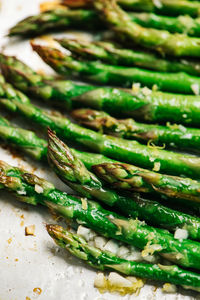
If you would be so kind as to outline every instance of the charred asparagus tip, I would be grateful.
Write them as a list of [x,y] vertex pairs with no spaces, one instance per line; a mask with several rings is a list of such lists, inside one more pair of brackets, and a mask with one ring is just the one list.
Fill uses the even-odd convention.
[[46,228],[49,234],[49,235],[53,237],[54,235],[56,236],[57,234],[62,232],[62,227],[56,224],[46,224]]

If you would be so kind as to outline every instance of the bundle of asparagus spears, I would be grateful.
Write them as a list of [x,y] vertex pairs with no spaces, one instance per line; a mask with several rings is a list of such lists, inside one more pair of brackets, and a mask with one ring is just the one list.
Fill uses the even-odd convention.
[[[64,38],[55,40],[54,46],[31,41],[31,46],[47,64],[63,77],[57,77],[39,74],[17,58],[0,53],[0,107],[8,113],[13,114],[40,128],[44,133],[44,139],[38,136],[35,132],[14,126],[7,119],[0,117],[0,141],[22,151],[33,159],[48,164],[61,180],[76,192],[79,196],[72,196],[55,188],[53,184],[26,171],[9,165],[0,160],[0,188],[14,194],[19,200],[32,205],[43,205],[68,220],[73,220],[71,225],[74,230],[65,229],[58,225],[47,225],[47,231],[57,244],[95,268],[119,272],[125,275],[157,280],[200,292],[200,159],[199,155],[200,137],[200,65],[198,59],[200,55],[200,24],[199,20],[200,2],[196,1],[161,0],[157,1],[149,0],[113,0],[77,1],[65,0],[55,9],[42,12],[38,15],[26,18],[10,29],[9,36],[18,35],[24,37],[34,36],[51,30],[68,28],[93,30],[93,41],[81,41]],[[41,107],[32,103],[29,97],[35,97],[40,102],[55,106],[71,116],[79,125],[59,112],[53,114]],[[69,141],[88,149],[96,153],[85,152],[67,147]],[[143,286],[143,280],[135,285],[135,289]],[[82,80],[84,84],[77,83],[74,79]],[[104,34],[101,30],[108,30],[110,34]]]

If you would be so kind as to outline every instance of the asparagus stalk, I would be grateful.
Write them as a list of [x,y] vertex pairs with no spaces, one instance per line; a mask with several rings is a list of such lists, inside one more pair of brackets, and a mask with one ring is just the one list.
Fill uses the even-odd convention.
[[157,29],[166,30],[172,33],[181,33],[186,34],[190,36],[194,36],[199,37],[200,35],[200,31],[199,16],[195,19],[188,15],[181,15],[177,17],[166,16],[162,16],[152,13],[147,13],[141,12],[143,13],[132,13],[131,15],[131,19],[135,21],[138,24],[145,27],[155,28]]
[[151,28],[147,28],[143,27],[132,21],[128,14],[121,9],[116,3],[116,1],[104,0],[97,0],[93,2],[96,9],[100,15],[115,32],[123,38],[123,40],[127,40],[135,44],[148,48],[153,49],[160,53],[179,57],[183,56],[200,57],[200,49],[199,38],[195,38],[189,37],[183,34],[178,34],[174,35],[167,31],[164,31]]
[[144,120],[148,122],[173,122],[196,126],[199,127],[200,119],[200,96],[189,96],[157,92],[153,91],[149,93],[148,90],[133,86],[133,90],[127,90],[108,88],[106,87],[98,88],[94,86],[78,85],[70,81],[48,80],[45,79],[40,75],[36,73],[30,68],[14,57],[4,55],[0,53],[0,62],[2,70],[7,79],[14,85],[21,90],[40,98],[45,101],[58,105],[68,110],[77,107],[89,107],[100,110],[103,110],[116,115],[126,115],[136,118],[134,119]]
[[185,149],[191,151],[199,151],[200,143],[200,130],[193,128],[187,128],[181,125],[173,125],[167,124],[167,126],[155,125],[139,123],[133,119],[129,119],[119,120],[112,117],[108,114],[102,111],[98,111],[90,109],[83,109],[85,108],[72,111],[71,115],[82,125],[101,132],[118,137],[128,139],[134,139],[138,140],[143,143],[152,142],[158,145],[178,148],[179,149]]
[[0,105],[15,114],[19,114],[26,119],[43,128],[49,127],[53,130],[62,138],[67,141],[71,140],[81,145],[86,146],[92,150],[100,153],[112,158],[130,163],[136,164],[141,167],[149,169],[155,168],[162,173],[177,175],[182,175],[193,178],[200,178],[200,158],[192,155],[184,155],[170,151],[152,148],[141,144],[136,141],[131,141],[101,134],[91,130],[82,127],[73,123],[67,118],[66,118],[61,115],[53,115],[29,103],[23,102],[16,98],[17,99],[0,99]]
[[[9,36],[14,36],[18,35],[23,36],[36,36],[43,33],[48,32],[51,30],[71,28],[82,28],[86,29],[97,28],[104,28],[104,24],[99,18],[98,14],[94,10],[90,9],[77,9],[75,10],[62,7],[55,7],[54,9],[42,12],[37,15],[28,17],[22,20],[9,30]],[[193,19],[188,16],[188,11],[187,13],[183,11],[183,15],[187,14],[187,17],[181,16],[178,18],[159,16],[154,15],[156,14],[141,14],[129,13],[131,20],[139,24],[151,27],[168,30],[174,32],[187,33],[195,36],[199,36],[199,28],[198,19]],[[148,10],[148,4],[144,5],[144,0],[139,0],[140,4],[135,6],[134,10],[146,11],[145,10],[153,12],[153,9]],[[81,7],[81,3],[76,1],[77,7]],[[73,5],[75,1],[70,1],[69,6]],[[199,14],[195,14],[192,16],[199,16]],[[165,13],[164,9],[161,13]],[[181,11],[177,14],[182,14]],[[68,5],[67,2],[63,3]],[[200,7],[200,4],[197,5]]]
[[107,84],[119,86],[130,87],[136,82],[140,82],[143,86],[147,86],[151,88],[155,85],[161,90],[166,91],[179,93],[194,94],[194,88],[197,87],[197,95],[199,92],[200,80],[198,77],[192,76],[182,72],[176,73],[169,73],[152,71],[143,69],[103,64],[97,61],[88,62],[86,61],[79,61],[55,48],[34,44],[32,43],[33,50],[37,52],[41,58],[57,72],[63,75],[68,75],[95,82],[99,84]]
[[[188,236],[194,239],[200,239],[200,219],[171,209],[160,204],[142,197],[138,194],[134,194],[130,196],[123,196],[118,194],[113,190],[104,187],[99,179],[92,173],[88,171],[80,159],[77,158],[75,153],[71,152],[67,145],[57,138],[55,134],[50,129],[48,132],[48,140],[49,144],[48,149],[48,158],[50,165],[57,175],[63,181],[73,189],[82,195],[90,199],[94,198],[110,206],[115,208],[124,215],[134,218],[138,217],[138,218],[156,226],[160,226],[173,231],[177,228],[183,228],[188,231]],[[186,200],[189,196],[189,192],[184,184],[190,185],[191,196],[190,200],[199,200],[198,193],[199,188],[199,183],[188,179],[182,179],[159,175],[152,172],[145,172],[142,169],[140,174],[138,169],[138,174],[136,174],[134,183],[130,182],[134,188],[146,193],[148,188],[157,192],[164,193],[166,196],[166,190],[162,187],[169,185],[167,196],[178,197],[185,196]],[[162,178],[161,179],[158,184],[156,181],[153,189],[148,181],[147,176],[143,179],[142,174],[149,175],[152,174],[151,181],[157,176]],[[100,167],[105,165],[92,166],[97,172]],[[114,183],[113,188],[119,187]],[[116,168],[121,165],[120,164],[116,164]],[[104,176],[99,172],[100,176],[104,178]],[[194,194],[193,196],[192,193],[194,186]],[[172,192],[170,195],[170,186]]]
[[114,65],[131,66],[135,66],[163,72],[185,72],[195,76],[199,76],[200,72],[200,65],[197,60],[185,59],[172,59],[162,58],[150,52],[139,51],[121,48],[110,42],[101,41],[95,42],[72,40],[64,38],[60,39],[56,39],[63,47],[69,49],[73,54],[86,59],[101,60],[106,63]]
[[[0,126],[8,126],[9,125],[9,121],[5,118],[4,117],[0,117]],[[0,134],[0,136],[1,136],[1,135]]]
[[46,160],[47,150],[47,142],[44,140],[38,137],[34,132],[15,127],[10,125],[10,123],[5,119],[1,117],[0,118],[0,139],[4,141],[8,144],[10,144],[18,148],[33,158],[37,160],[43,161]]
[[65,108],[65,109],[69,110],[73,107],[72,99],[77,97],[92,90],[96,89],[96,86],[83,85],[79,85],[72,82],[71,81],[57,80],[54,78],[43,76],[37,73],[28,66],[13,56],[7,56],[1,53],[0,56],[0,64],[3,74],[6,78],[9,81],[16,87],[22,91],[43,99],[43,100]]
[[45,205],[66,218],[76,220],[81,223],[107,237],[111,237],[126,243],[131,244],[141,249],[147,250],[144,253],[158,253],[162,256],[180,265],[187,267],[193,267],[200,270],[200,243],[186,239],[184,240],[178,240],[173,237],[174,236],[165,230],[151,227],[136,219],[127,219],[113,212],[104,209],[96,202],[67,195],[67,194],[56,189],[53,184],[32,174],[31,174],[8,165],[3,162],[0,162],[0,180],[1,188],[5,189],[15,195],[20,200],[27,203],[35,205],[40,204]]
[[[0,138],[8,145],[13,144],[11,145],[21,150],[26,154],[28,154],[31,158],[42,161],[46,160],[46,156],[47,150],[46,141],[36,136],[32,131],[28,130],[23,130],[23,131],[19,128],[10,125],[10,123],[5,119],[0,117]],[[91,170],[92,166],[97,165],[104,163],[113,163],[118,162],[111,159],[100,154],[92,153],[85,152],[76,150],[71,148],[70,151],[72,153],[77,157],[77,159],[81,160],[88,170]],[[153,205],[149,205],[153,202],[148,200],[145,202],[146,206],[156,210],[158,206],[158,211],[161,211],[162,215],[162,222],[167,224],[172,224],[171,229],[175,223],[177,227],[182,225],[181,221],[183,216],[175,220],[176,217],[173,209],[171,216],[169,216],[171,210],[167,210],[156,203],[152,206]],[[191,205],[186,201],[181,200],[180,204],[185,206],[187,208],[187,212],[191,210]],[[193,203],[192,209],[199,214],[199,207],[198,203]],[[197,233],[194,229],[193,234],[191,231],[191,237],[195,239],[199,236],[195,233]],[[167,222],[165,222],[163,216],[166,210],[168,216]],[[195,221],[191,219],[194,224],[198,223],[198,220]],[[110,207],[114,198],[110,199]],[[134,212],[137,207],[132,207]],[[183,218],[185,223],[187,223],[186,218]],[[190,236],[190,230],[188,225],[188,231]],[[191,216],[187,218],[188,221],[191,217]],[[5,126],[9,127],[9,130],[7,127],[5,130]],[[153,217],[151,219],[153,222]],[[103,196],[100,194],[102,197],[103,200]],[[147,215],[147,213],[144,214]]]
[[192,2],[185,0],[178,1],[172,0],[159,0],[160,5],[156,5],[155,1],[151,0],[117,0],[117,1],[123,8],[133,10],[139,10],[159,13],[167,15],[171,15],[175,16],[180,15],[189,15],[193,17],[199,17],[200,5],[199,1],[190,1]]
[[9,31],[9,36],[21,35],[22,36],[36,36],[41,34],[50,30],[62,29],[69,28],[78,28],[91,29],[90,25],[95,28],[102,26],[100,21],[95,11],[91,10],[83,9],[72,10],[65,8],[55,8],[55,9],[43,12],[37,15],[28,17],[19,22],[13,27]]
[[[38,137],[33,131],[27,130],[13,126],[10,123],[7,119],[0,117],[0,139],[4,141],[7,145],[11,145],[21,150],[32,158],[39,161],[46,161],[47,157],[46,158],[47,152],[47,141]],[[117,162],[100,154],[92,153],[85,152],[76,150],[71,148],[70,151],[76,155],[76,157],[80,159],[89,170],[95,164],[100,164],[106,162]]]
[[175,265],[166,266],[159,264],[146,264],[148,263],[130,261],[120,258],[116,255],[111,252],[101,250],[90,245],[80,236],[63,229],[61,226],[55,225],[47,225],[46,227],[49,234],[54,240],[56,244],[63,248],[67,249],[71,254],[83,260],[93,267],[102,270],[113,270],[129,276],[134,276],[167,282],[184,286],[187,286],[187,288],[199,291],[200,283],[200,275],[190,271],[182,269]]
[[[199,16],[200,6],[200,4],[198,0],[190,2],[190,0],[189,1],[185,0],[159,0],[159,2],[156,2],[152,0],[117,0],[118,4],[125,9],[129,10],[138,11],[153,12],[166,15],[168,16],[170,15],[174,16],[181,15],[191,15],[189,16],[195,17]],[[86,7],[91,6],[93,2],[90,0],[86,0],[78,1],[74,2],[73,0],[63,0],[61,4],[71,7]]]
[[[144,219],[151,224],[158,225],[171,230],[184,227],[188,232],[189,237],[193,239],[200,239],[199,226],[199,219],[168,208],[156,202],[145,199],[138,195],[129,196],[123,197],[112,191],[104,188],[99,180],[93,175],[90,182],[83,184],[82,180],[80,185],[78,181],[83,175],[82,169],[87,177],[88,171],[81,165],[80,160],[89,170],[94,165],[98,165],[107,162],[107,163],[116,162],[104,156],[92,153],[82,152],[72,149],[69,150],[65,144],[65,151],[69,154],[71,158],[75,158],[78,166],[71,161],[71,167],[80,167],[80,169],[76,169],[74,177],[75,182],[67,182],[72,188],[88,198],[94,197],[112,207],[114,206],[125,214],[126,216],[137,217]],[[46,141],[38,138],[32,131],[24,130],[11,126],[7,120],[3,118],[0,118],[0,136],[7,144],[11,144],[18,148],[36,160],[46,160],[46,156],[47,150]],[[63,144],[52,133],[51,135],[52,158],[54,154],[54,163],[56,164],[55,159],[58,157],[59,166],[61,166],[62,160],[66,162],[66,156],[64,160],[61,152]],[[57,153],[53,152],[53,151],[57,145]],[[70,171],[69,167],[66,171]]]
[[11,85],[6,83],[4,78],[3,75],[0,74],[0,97],[3,98],[5,98],[4,97],[12,100],[13,99],[19,100],[22,103],[28,103],[30,102],[27,96],[18,90],[14,89],[13,88]]
[[164,175],[144,169],[139,168],[132,165],[120,163],[103,163],[105,164],[97,165],[93,166],[93,170],[99,177],[103,179],[110,184],[112,184],[112,187],[118,189],[129,190],[147,193],[153,193],[151,192],[160,193],[166,195],[173,198],[178,198],[196,202],[200,202],[199,191],[200,193],[199,185],[199,181],[195,181],[188,178],[181,178],[176,176],[172,176]]
[[[19,22],[9,30],[8,36],[24,36],[22,37],[37,36],[46,32],[53,31],[63,29],[75,28],[79,29],[82,28],[91,30],[91,29],[104,29],[106,28],[103,23],[100,19],[96,11],[92,9],[76,9],[76,10],[63,7],[60,6],[53,9],[41,12],[37,15],[27,17]],[[131,19],[135,20],[135,16],[130,13]],[[81,7],[80,3],[77,7]],[[72,4],[69,5],[72,7]]]

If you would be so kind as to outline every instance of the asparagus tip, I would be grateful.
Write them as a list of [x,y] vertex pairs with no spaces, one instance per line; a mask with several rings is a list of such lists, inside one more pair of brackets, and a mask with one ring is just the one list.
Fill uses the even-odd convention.
[[83,119],[87,118],[88,113],[92,119],[94,117],[98,114],[94,114],[97,112],[93,110],[88,108],[79,108],[81,109],[76,109],[71,112],[71,116],[75,119],[79,120],[80,118]]
[[50,139],[57,138],[55,133],[49,126],[47,129],[48,138]]
[[65,152],[67,152],[68,148],[57,136],[55,132],[49,127],[48,126],[47,132],[48,138],[47,136],[48,142],[48,149],[50,152],[53,151],[53,146],[56,146],[57,149],[63,147],[61,148],[65,149]]
[[74,156],[71,152],[67,145],[60,140],[53,131],[49,128],[48,129],[48,159],[49,163],[53,168],[53,169],[57,171],[59,176],[60,176],[60,172],[64,172],[66,175],[65,168],[67,166],[71,169],[73,169],[73,165],[75,157]]
[[46,228],[48,233],[51,237],[56,236],[57,236],[57,234],[62,232],[62,227],[60,225],[54,224],[46,224]]
[[39,54],[40,56],[40,53],[43,53],[42,48],[42,46],[38,44],[37,45],[33,39],[32,41],[31,39],[30,44],[33,50]]

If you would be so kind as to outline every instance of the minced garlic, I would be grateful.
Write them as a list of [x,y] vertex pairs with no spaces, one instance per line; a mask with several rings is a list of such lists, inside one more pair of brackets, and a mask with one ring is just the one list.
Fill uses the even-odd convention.
[[86,210],[87,210],[88,206],[86,198],[81,198],[82,206],[83,209]]
[[141,279],[139,279],[133,276],[124,277],[115,272],[111,272],[106,279],[103,273],[98,273],[96,279],[95,277],[94,286],[98,289],[100,293],[110,292],[112,293],[116,292],[122,295],[137,293],[139,293],[140,289],[144,286],[145,281]]

